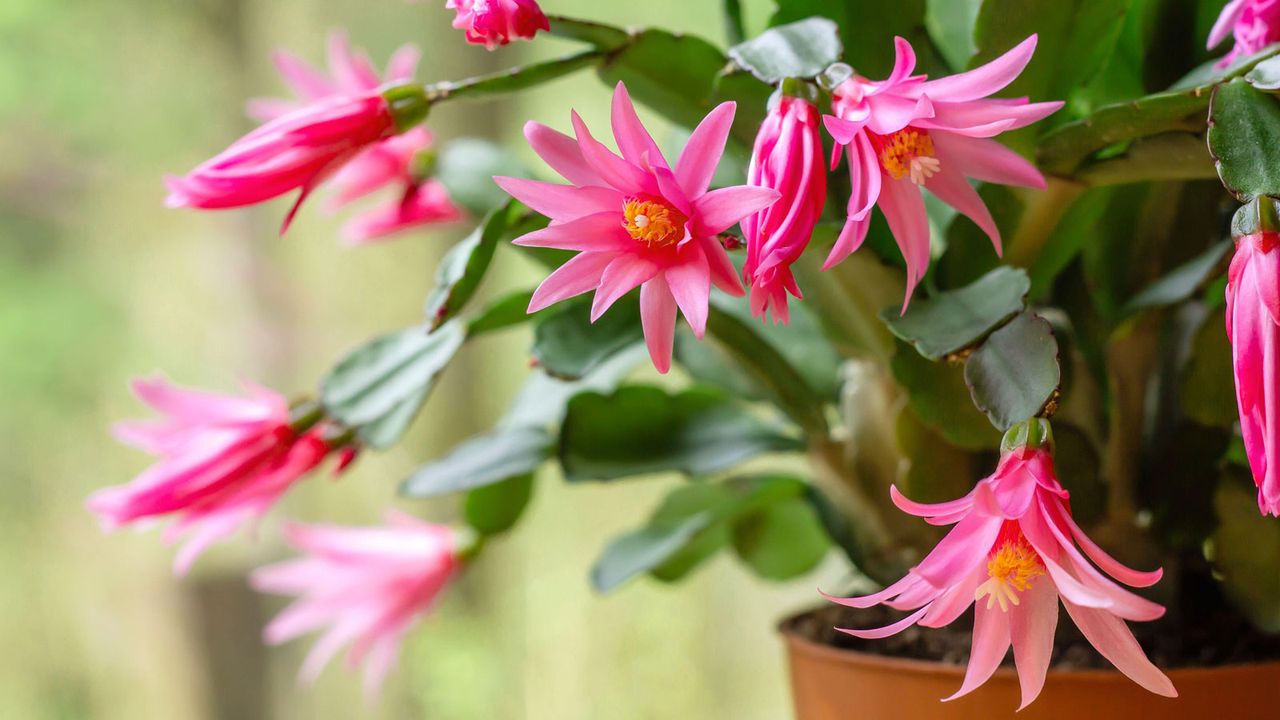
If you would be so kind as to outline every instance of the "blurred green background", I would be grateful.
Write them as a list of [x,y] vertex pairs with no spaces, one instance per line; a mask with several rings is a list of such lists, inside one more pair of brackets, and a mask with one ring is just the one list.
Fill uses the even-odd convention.
[[[168,571],[172,553],[155,531],[103,536],[82,502],[91,489],[127,481],[147,460],[110,439],[110,422],[143,413],[125,385],[131,376],[160,370],[179,383],[231,391],[243,377],[292,394],[309,392],[336,357],[373,334],[416,322],[439,255],[466,229],[412,234],[390,244],[360,249],[342,248],[322,201],[310,203],[286,238],[275,235],[285,202],[242,212],[201,213],[164,210],[161,175],[186,170],[250,127],[241,110],[247,97],[283,94],[268,57],[279,46],[320,62],[326,30],[342,27],[381,64],[400,43],[413,40],[425,50],[419,80],[452,79],[564,52],[572,46],[549,37],[491,52],[465,44],[440,0],[3,0],[0,4],[0,359],[0,569],[0,720],[60,718],[388,718],[475,719],[782,718],[789,714],[784,659],[775,621],[816,600],[814,585],[835,585],[842,569],[833,556],[807,580],[779,586],[752,579],[725,553],[679,588],[643,579],[606,598],[592,594],[586,572],[609,536],[638,525],[676,478],[567,489],[556,477],[540,476],[533,505],[515,533],[493,544],[407,644],[399,669],[376,705],[362,701],[358,679],[335,663],[312,689],[293,682],[306,642],[271,651],[257,641],[261,626],[283,603],[248,592],[244,572],[285,553],[274,534],[282,517],[371,524],[388,504],[435,519],[454,517],[452,501],[396,502],[393,489],[411,469],[498,416],[528,368],[526,330],[479,341],[456,360],[408,438],[392,453],[366,455],[340,482],[317,476],[297,488],[252,539],[243,537],[214,549],[180,582]],[[589,70],[515,99],[441,106],[429,123],[441,139],[474,133],[504,141],[533,161],[518,131],[527,118],[566,128],[571,104],[602,134],[609,94]],[[544,0],[546,11],[634,25],[665,25],[724,42],[719,0]],[[485,292],[531,285],[537,272],[512,253],[501,253]],[[750,27],[762,28],[768,2],[748,3]]]

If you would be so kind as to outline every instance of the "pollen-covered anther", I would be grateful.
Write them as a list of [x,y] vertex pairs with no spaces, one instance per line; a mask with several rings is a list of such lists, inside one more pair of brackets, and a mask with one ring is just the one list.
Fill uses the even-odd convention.
[[991,556],[987,565],[989,579],[975,590],[975,601],[987,597],[987,610],[998,604],[1001,610],[1007,612],[1011,605],[1016,606],[1020,604],[1019,594],[1029,588],[1033,578],[1045,574],[1044,566],[1035,550],[1021,537],[1005,541]]
[[672,245],[683,239],[687,220],[682,214],[662,202],[637,198],[628,198],[624,205],[624,219],[623,226],[631,237],[652,247],[659,247]]
[[907,177],[916,185],[923,186],[927,180],[940,171],[942,165],[936,155],[932,140],[927,131],[911,128],[905,128],[887,136],[877,136],[880,162],[885,171],[895,180]]

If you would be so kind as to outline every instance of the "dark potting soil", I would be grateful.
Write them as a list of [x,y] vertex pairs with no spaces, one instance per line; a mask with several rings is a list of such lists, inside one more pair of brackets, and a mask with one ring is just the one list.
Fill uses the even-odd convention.
[[[1280,659],[1280,635],[1264,635],[1224,604],[1194,613],[1171,614],[1157,621],[1128,624],[1154,663],[1163,668],[1233,664]],[[786,627],[811,640],[827,645],[886,656],[926,660],[961,665],[967,662],[971,640],[973,611],[969,611],[950,626],[936,629],[914,626],[894,636],[878,640],[864,640],[836,631],[836,627],[861,628],[880,627],[901,618],[904,614],[881,607],[861,610],[831,604],[789,620]],[[1110,669],[1110,664],[1089,645],[1061,607],[1052,661],[1053,667],[1061,669]],[[1008,654],[1004,663],[1012,665],[1012,654]]]

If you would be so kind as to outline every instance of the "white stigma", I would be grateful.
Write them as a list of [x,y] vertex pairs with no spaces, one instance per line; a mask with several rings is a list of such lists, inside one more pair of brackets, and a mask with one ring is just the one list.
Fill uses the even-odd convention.
[[650,221],[646,215],[640,214],[635,216],[634,221],[633,220],[635,226],[642,229],[648,226]]
[[924,186],[926,180],[930,178],[940,170],[940,161],[935,157],[926,157],[914,157],[910,160],[909,173],[911,182],[919,186]]

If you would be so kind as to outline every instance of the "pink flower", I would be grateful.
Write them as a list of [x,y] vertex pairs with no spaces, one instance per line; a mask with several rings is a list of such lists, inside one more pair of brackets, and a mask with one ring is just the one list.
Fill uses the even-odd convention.
[[716,107],[699,123],[672,170],[639,120],[624,84],[619,83],[612,99],[612,130],[621,152],[620,157],[594,138],[575,111],[572,116],[576,140],[532,121],[525,126],[525,134],[535,151],[571,184],[563,185],[502,176],[494,180],[516,199],[552,219],[548,228],[516,238],[515,244],[580,252],[545,279],[533,296],[528,311],[535,312],[561,300],[595,290],[591,316],[593,322],[621,297],[639,285],[643,332],[655,367],[664,374],[670,367],[677,307],[700,338],[705,332],[711,283],[732,295],[743,295],[736,271],[716,236],[742,219],[772,204],[780,194],[771,188],[737,186],[707,191],[722,154],[736,109],[732,101]]
[[103,489],[90,496],[87,507],[99,516],[107,530],[166,515],[176,519],[166,532],[169,542],[188,536],[175,561],[175,571],[182,575],[208,546],[235,533],[241,526],[264,515],[297,480],[320,464],[331,449],[316,429],[300,433],[290,426],[289,408],[283,398],[270,390],[249,385],[247,397],[223,396],[181,389],[161,379],[135,381],[133,388],[140,399],[167,417],[160,421],[121,423],[114,429],[119,439],[160,458],[157,462],[128,484]]
[[453,530],[392,512],[385,526],[361,528],[289,525],[284,532],[289,542],[306,556],[256,570],[251,577],[251,585],[260,592],[302,596],[265,627],[264,640],[275,646],[328,625],[328,629],[310,651],[301,670],[302,679],[312,682],[342,646],[350,643],[349,666],[365,663],[365,690],[375,693],[395,662],[402,639],[416,621],[427,612],[460,566],[458,540]]
[[1045,681],[1057,623],[1059,599],[1085,638],[1123,673],[1149,691],[1173,698],[1177,694],[1168,678],[1148,660],[1123,620],[1147,621],[1162,617],[1165,608],[1127,591],[1095,569],[1090,560],[1115,579],[1135,587],[1147,587],[1161,579],[1162,571],[1138,572],[1119,563],[1089,539],[1072,519],[1067,492],[1057,481],[1050,452],[1044,449],[1021,448],[1004,452],[995,473],[980,482],[972,493],[962,499],[934,505],[911,502],[891,487],[892,500],[903,511],[926,519],[930,524],[955,526],[924,560],[899,581],[872,596],[832,600],[848,606],[863,608],[881,604],[911,613],[900,621],[879,629],[841,631],[861,638],[876,639],[893,635],[915,624],[935,628],[950,624],[974,604],[975,622],[970,658],[962,686],[949,700],[965,695],[984,683],[996,670],[1011,644],[1022,690],[1022,708],[1036,699]]
[[422,226],[457,221],[462,218],[462,212],[452,201],[441,182],[433,180],[426,180],[408,185],[405,194],[359,215],[343,225],[342,233],[347,243],[353,245],[361,245],[384,239],[400,232]]
[[1216,64],[1223,68],[1238,58],[1256,53],[1271,44],[1280,41],[1280,0],[1233,0],[1225,6],[1210,32],[1206,48],[1211,49],[1221,43],[1229,34],[1234,35],[1235,43],[1230,52]]
[[283,50],[273,53],[273,61],[283,80],[297,96],[297,100],[269,98],[250,100],[247,110],[250,116],[260,121],[269,121],[297,110],[311,102],[336,96],[358,96],[377,89],[385,83],[406,82],[414,78],[421,53],[415,45],[406,44],[395,51],[388,63],[385,79],[380,78],[377,71],[364,52],[351,48],[345,32],[333,31],[328,36],[328,74],[323,73],[293,54]]
[[455,10],[457,14],[451,26],[465,31],[467,41],[474,44],[484,44],[488,50],[508,44],[513,37],[532,39],[538,30],[549,31],[549,20],[534,0],[447,0],[446,8]]
[[314,188],[335,171],[368,147],[395,134],[398,125],[387,100],[375,90],[362,95],[338,95],[318,100],[268,122],[234,143],[229,148],[184,176],[165,178],[170,193],[166,201],[167,206],[215,209],[246,206],[269,200],[294,190],[301,192],[284,219],[281,232],[286,230],[302,203]]
[[837,145],[832,166],[838,161],[841,146],[845,146],[852,188],[847,221],[825,264],[829,268],[857,249],[866,238],[872,206],[879,205],[907,262],[907,285],[904,310],[917,283],[926,273],[930,258],[930,230],[920,189],[924,188],[974,221],[991,239],[998,254],[1001,250],[1000,234],[986,206],[966,178],[1043,189],[1044,178],[1030,162],[990,138],[1008,130],[1024,127],[1049,115],[1062,106],[1061,102],[1028,103],[1027,98],[1003,99],[987,98],[1013,81],[1031,59],[1037,40],[1034,34],[1004,55],[985,65],[957,75],[931,80],[913,73],[916,58],[909,42],[896,37],[896,63],[890,77],[876,82],[856,75],[836,88],[833,106],[836,114],[823,119]]
[[763,319],[771,308],[775,321],[788,322],[787,292],[800,300],[802,295],[790,270],[790,265],[797,260],[806,247],[824,206],[826,191],[826,173],[823,163],[818,111],[813,104],[802,98],[784,96],[762,124],[756,138],[748,175],[749,185],[773,188],[781,193],[781,201],[753,215],[741,224],[747,243],[747,258],[744,268],[744,278],[751,288],[751,306],[753,314]]
[[1259,507],[1264,514],[1280,516],[1280,434],[1280,423],[1274,414],[1280,408],[1280,281],[1280,253],[1276,249],[1280,234],[1262,231],[1239,238],[1236,253],[1229,267],[1226,301],[1227,333],[1232,345],[1233,365],[1242,436],[1254,479],[1259,488]]

